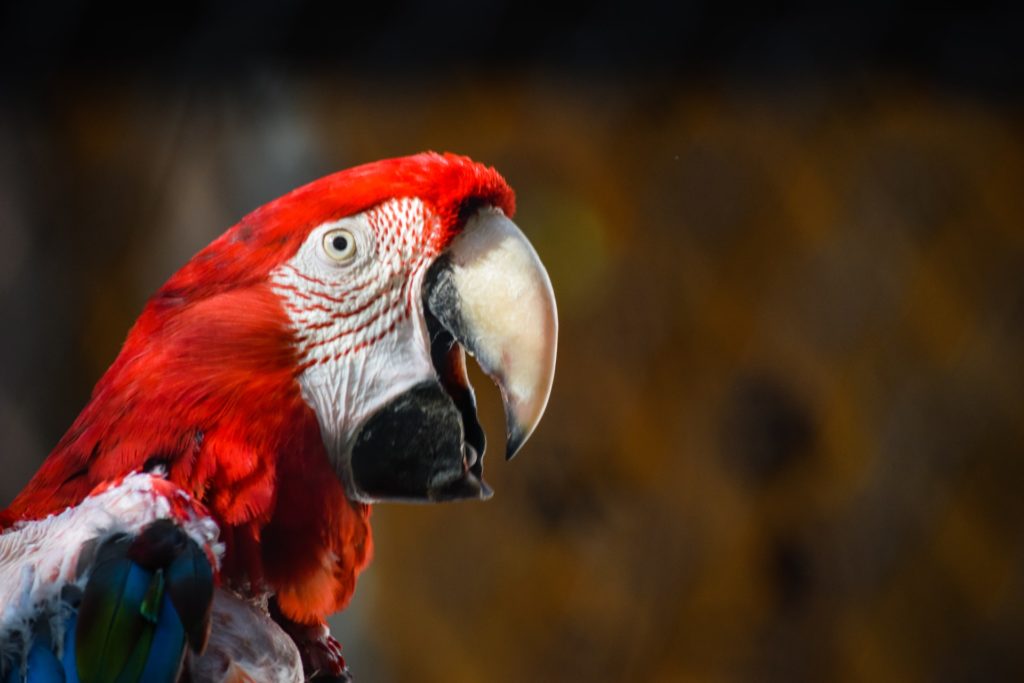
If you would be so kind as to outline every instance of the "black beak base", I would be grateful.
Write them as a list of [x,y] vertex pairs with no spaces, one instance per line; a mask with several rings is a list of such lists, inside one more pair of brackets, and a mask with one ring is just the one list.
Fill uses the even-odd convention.
[[415,386],[397,397],[367,420],[357,433],[351,452],[351,473],[354,485],[360,494],[376,501],[426,502],[490,498],[492,491],[481,478],[482,468],[481,454],[465,438],[462,417],[452,398],[438,382],[426,382]]

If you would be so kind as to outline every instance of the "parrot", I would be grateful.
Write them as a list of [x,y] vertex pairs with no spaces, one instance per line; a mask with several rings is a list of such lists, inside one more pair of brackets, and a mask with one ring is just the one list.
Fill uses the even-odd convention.
[[483,478],[484,435],[467,371],[467,353],[499,388],[506,419],[505,457],[511,459],[536,429],[551,395],[557,351],[558,314],[550,277],[530,241],[514,222],[515,193],[496,169],[452,153],[427,152],[364,164],[315,180],[253,211],[195,255],[149,298],[112,364],[95,386],[88,403],[29,482],[0,515],[0,682],[269,681],[348,680],[351,675],[325,617],[346,607],[372,554],[371,508],[376,503],[487,500],[493,492]]

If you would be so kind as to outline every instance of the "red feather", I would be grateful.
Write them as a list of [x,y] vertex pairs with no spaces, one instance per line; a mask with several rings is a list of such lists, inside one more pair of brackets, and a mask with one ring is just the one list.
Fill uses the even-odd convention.
[[96,485],[155,463],[164,464],[170,480],[206,504],[219,524],[226,549],[222,576],[238,588],[254,593],[267,589],[275,592],[284,615],[310,624],[345,606],[372,552],[368,505],[349,501],[327,457],[315,415],[302,398],[296,376],[301,372],[290,322],[266,280],[272,269],[293,256],[313,226],[365,210],[389,198],[418,197],[433,210],[430,245],[439,252],[459,229],[467,210],[485,202],[513,214],[515,197],[497,172],[463,157],[428,153],[365,165],[317,180],[253,212],[194,257],[154,295],[129,333],[121,353],[96,386],[89,403],[31,481],[0,518],[0,530],[18,520],[37,519],[79,503]]

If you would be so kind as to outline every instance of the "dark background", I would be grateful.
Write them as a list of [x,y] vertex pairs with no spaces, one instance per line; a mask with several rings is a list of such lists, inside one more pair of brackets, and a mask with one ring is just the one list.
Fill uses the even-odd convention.
[[[518,460],[507,466],[492,454],[487,472],[498,494],[490,503],[376,509],[377,558],[337,625],[355,673],[364,681],[1003,680],[1024,678],[1024,496],[1024,112],[1022,16],[1010,3],[941,11],[892,2],[793,10],[640,1],[623,4],[245,2],[120,4],[15,2],[0,5],[0,441],[0,506],[10,500],[77,414],[148,295],[192,254],[249,210],[313,178],[354,164],[427,149],[452,150],[495,165],[519,192],[518,219],[551,271],[562,319],[559,371],[547,418]],[[489,434],[503,429],[496,392],[476,373]]]

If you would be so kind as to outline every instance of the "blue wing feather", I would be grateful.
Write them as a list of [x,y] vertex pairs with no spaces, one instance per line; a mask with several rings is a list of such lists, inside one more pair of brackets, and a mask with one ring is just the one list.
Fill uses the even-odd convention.
[[[137,473],[99,489],[76,506],[44,519],[28,521],[0,531],[0,683],[173,683],[179,678],[186,648],[201,653],[209,636],[216,550],[217,528],[201,506],[190,504],[190,497],[157,474]],[[167,515],[167,508],[176,511],[173,518]]]
[[161,601],[159,615],[155,628],[149,658],[139,680],[149,683],[174,683],[178,678],[185,650],[186,636],[185,630],[169,597],[166,593]]
[[65,683],[81,683],[78,675],[75,651],[76,634],[78,617],[77,613],[73,613],[70,617],[66,625],[62,663],[64,667],[66,679]]
[[27,672],[26,683],[66,683],[66,678],[63,666],[54,654],[48,638],[37,638],[28,654],[27,661]]
[[[62,659],[56,656],[48,625],[52,614],[38,614],[32,644],[24,658],[24,675],[20,662],[0,663],[0,683],[175,683],[179,678],[186,648],[192,638],[205,642],[209,619],[209,603],[212,598],[212,573],[203,551],[182,533],[181,548],[171,557],[152,558],[143,553],[136,561],[131,538],[122,536],[111,538],[99,549],[77,610],[68,610],[69,616],[65,624]],[[187,618],[183,619],[176,605],[176,600],[188,610]]]

